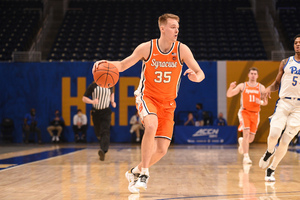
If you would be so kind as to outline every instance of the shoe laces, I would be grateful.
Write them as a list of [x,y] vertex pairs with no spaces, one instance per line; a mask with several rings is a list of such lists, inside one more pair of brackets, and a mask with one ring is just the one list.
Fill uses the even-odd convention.
[[139,176],[140,180],[140,182],[145,182],[146,184],[148,177],[149,176],[142,174],[144,175],[141,175]]

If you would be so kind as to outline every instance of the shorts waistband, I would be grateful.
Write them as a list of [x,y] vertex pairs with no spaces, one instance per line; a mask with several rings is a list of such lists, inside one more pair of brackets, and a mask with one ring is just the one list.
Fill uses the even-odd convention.
[[292,97],[284,97],[284,99],[287,99],[300,101],[300,98]]

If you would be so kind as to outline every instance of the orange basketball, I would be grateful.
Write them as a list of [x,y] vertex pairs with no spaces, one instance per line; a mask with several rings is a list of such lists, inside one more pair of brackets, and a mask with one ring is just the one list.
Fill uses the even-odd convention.
[[100,63],[94,73],[94,80],[98,86],[105,88],[109,88],[112,87],[118,82],[119,78],[119,72],[117,68],[112,64],[108,62],[104,62],[106,63]]

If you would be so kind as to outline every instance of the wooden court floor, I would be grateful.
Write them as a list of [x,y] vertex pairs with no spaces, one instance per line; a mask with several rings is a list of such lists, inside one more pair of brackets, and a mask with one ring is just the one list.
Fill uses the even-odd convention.
[[38,200],[51,200],[70,199],[87,200],[91,199],[108,200],[164,200],[187,199],[191,200],[200,199],[256,199],[260,200],[289,199],[300,199],[300,154],[296,152],[300,150],[300,146],[292,147],[276,170],[276,182],[272,184],[264,182],[265,171],[258,167],[258,162],[266,148],[266,144],[253,144],[250,148],[250,156],[253,162],[252,166],[242,164],[242,156],[238,154],[237,145],[171,145],[167,155],[159,162],[150,168],[150,177],[147,190],[139,194],[130,194],[127,188],[128,183],[124,175],[126,171],[139,162],[140,158],[140,146],[128,144],[112,144],[104,162],[98,160],[98,144],[66,144],[54,145],[50,144],[38,145],[21,145],[0,145],[0,200],[7,200],[29,199]]

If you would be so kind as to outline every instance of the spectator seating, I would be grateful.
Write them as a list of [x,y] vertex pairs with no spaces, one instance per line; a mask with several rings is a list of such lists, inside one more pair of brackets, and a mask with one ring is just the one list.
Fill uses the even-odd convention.
[[298,34],[300,34],[300,24],[299,17],[300,5],[300,1],[296,0],[278,0],[276,3],[276,8],[279,13],[279,18],[286,38],[289,43],[289,47],[292,51],[293,49],[293,43],[294,37]]
[[0,57],[0,61],[12,61],[12,52],[17,51],[23,51],[28,50],[35,35],[38,29],[40,18],[42,6],[41,0],[29,0],[25,1],[19,0],[1,0],[0,3]]
[[119,60],[129,55],[138,44],[160,36],[157,23],[157,17],[166,12],[177,14],[181,18],[179,40],[189,46],[193,52],[196,60],[266,60],[267,58],[255,20],[254,16],[251,9],[249,0],[191,0],[187,1],[181,0],[176,1],[172,0],[154,0],[150,1],[132,0],[131,1],[119,0],[112,1],[106,0],[70,0],[69,9],[66,14],[58,34],[48,57],[48,61],[83,61],[104,59],[111,60]]

